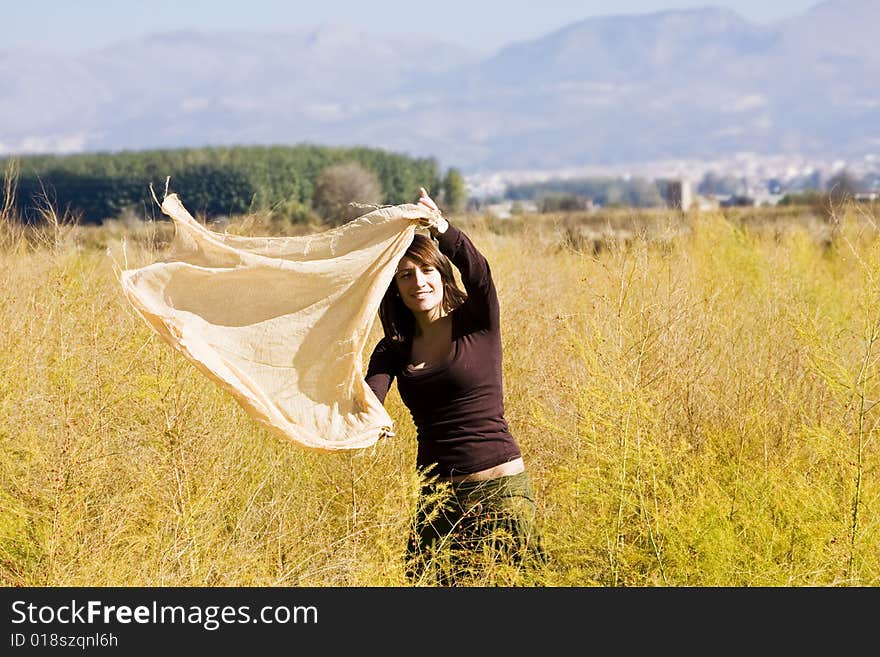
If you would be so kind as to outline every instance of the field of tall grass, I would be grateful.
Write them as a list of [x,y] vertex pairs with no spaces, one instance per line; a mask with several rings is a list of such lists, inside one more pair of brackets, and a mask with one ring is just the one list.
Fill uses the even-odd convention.
[[[615,217],[523,216],[504,221],[475,216],[453,217],[490,259],[502,303],[506,414],[532,477],[548,564],[538,573],[501,568],[484,573],[473,585],[586,586],[873,586],[880,584],[880,406],[880,238],[873,213],[847,205],[827,219],[752,209],[752,215],[618,212]],[[394,388],[385,404],[397,422],[397,436],[364,450],[330,454],[307,451],[258,428],[236,402],[158,338],[134,312],[120,291],[115,267],[138,267],[159,257],[171,234],[169,222],[110,222],[101,227],[77,227],[47,206],[45,227],[22,229],[7,210],[0,220],[0,585],[12,586],[403,586],[405,540],[418,492],[413,425]],[[267,228],[254,221],[229,228],[257,234]]]

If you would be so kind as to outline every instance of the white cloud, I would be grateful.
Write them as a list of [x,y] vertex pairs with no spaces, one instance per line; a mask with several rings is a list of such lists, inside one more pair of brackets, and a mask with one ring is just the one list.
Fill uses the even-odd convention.
[[765,106],[768,103],[766,97],[761,94],[748,94],[739,98],[726,108],[728,112],[743,112],[760,108]]
[[86,149],[88,142],[87,134],[76,133],[69,135],[28,136],[9,142],[0,142],[0,154],[8,155],[21,154],[63,154],[80,152]]

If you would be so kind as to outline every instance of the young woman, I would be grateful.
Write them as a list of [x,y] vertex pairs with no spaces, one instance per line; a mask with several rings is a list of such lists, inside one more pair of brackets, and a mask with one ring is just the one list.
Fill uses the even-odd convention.
[[[544,559],[535,525],[535,502],[520,448],[510,432],[504,414],[502,391],[502,355],[498,299],[487,260],[462,231],[442,219],[428,228],[437,241],[417,233],[401,261],[378,310],[385,335],[372,352],[365,381],[383,403],[395,377],[402,400],[410,411],[418,434],[417,468],[431,477],[422,489],[414,529],[408,543],[408,577],[417,583],[425,580],[427,565],[435,565],[442,584],[453,584],[479,575],[480,564],[500,558],[514,564]],[[419,202],[436,211],[438,207],[422,187]],[[458,268],[467,294],[457,287],[451,262]]]

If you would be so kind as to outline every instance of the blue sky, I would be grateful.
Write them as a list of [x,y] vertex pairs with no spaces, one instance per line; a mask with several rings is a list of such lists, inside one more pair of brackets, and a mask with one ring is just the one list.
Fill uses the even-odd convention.
[[0,16],[0,49],[28,47],[59,52],[85,50],[133,37],[172,29],[274,31],[342,22],[379,35],[403,34],[430,35],[442,41],[467,46],[475,50],[489,52],[509,42],[539,37],[560,27],[592,16],[629,13],[648,13],[670,9],[716,6],[728,7],[753,22],[766,23],[799,13],[821,2],[817,0],[617,0],[451,0],[414,1],[316,0],[308,3],[283,0],[25,0],[5,3]]

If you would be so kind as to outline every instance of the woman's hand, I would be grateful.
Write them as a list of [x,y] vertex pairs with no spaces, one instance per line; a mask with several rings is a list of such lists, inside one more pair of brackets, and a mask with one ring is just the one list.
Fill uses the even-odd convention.
[[432,210],[439,212],[440,211],[438,207],[432,198],[428,194],[428,193],[424,187],[419,188],[420,193],[420,197],[418,203],[427,207]]
[[424,187],[420,187],[420,196],[418,204],[424,206],[430,210],[437,213],[437,218],[425,218],[420,221],[420,225],[426,227],[435,235],[444,233],[448,227],[448,223],[440,214],[439,208],[433,199],[429,195]]

